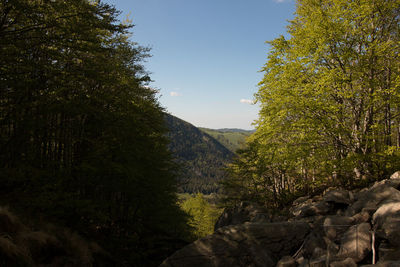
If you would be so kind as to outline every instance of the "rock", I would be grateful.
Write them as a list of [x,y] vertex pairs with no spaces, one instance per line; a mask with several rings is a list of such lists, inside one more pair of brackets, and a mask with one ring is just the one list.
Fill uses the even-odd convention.
[[237,266],[275,266],[276,260],[286,255],[290,255],[294,254],[306,236],[310,231],[310,226],[306,223],[291,223],[283,222],[281,223],[247,223],[239,225],[233,225],[220,228],[213,234],[199,240],[177,251],[163,262],[161,266],[165,267],[170,266],[228,266],[232,267]]
[[326,256],[326,250],[319,247],[316,247],[313,252],[312,257],[313,258],[319,258],[323,256]]
[[300,205],[295,207],[291,210],[292,214],[298,219],[299,218],[309,217],[314,216],[323,215],[327,214],[330,210],[330,205],[324,202],[311,202],[311,200],[308,200]]
[[370,228],[371,230],[370,224],[366,223],[361,224],[352,226],[345,232],[341,240],[340,249],[336,257],[344,259],[350,257],[348,258],[353,258],[355,262],[359,262],[365,258],[371,250],[371,239]]
[[356,214],[351,217],[353,220],[354,224],[359,224],[364,222],[368,222],[369,221],[371,217],[368,212],[364,210],[364,211],[361,212]]
[[354,203],[346,210],[345,214],[348,216],[352,216],[363,211],[367,211],[371,216],[378,208],[378,207],[384,203],[400,201],[400,191],[399,191],[392,187],[387,185],[379,185],[379,186],[372,188],[358,194],[358,200]]
[[196,241],[176,252],[162,263],[162,267],[183,266],[226,266],[230,267],[249,266],[255,267],[262,266],[269,266],[330,267],[354,267],[358,264],[371,262],[372,255],[371,242],[371,225],[374,225],[375,237],[376,259],[380,261],[375,266],[390,267],[400,265],[400,190],[400,171],[392,175],[391,179],[376,182],[372,187],[352,192],[341,189],[331,189],[322,196],[302,197],[295,200],[290,210],[291,218],[273,216],[264,208],[250,202],[242,202],[237,206],[224,211],[215,226],[215,233],[211,235]]
[[230,225],[234,225],[241,224],[245,222],[271,222],[271,216],[268,211],[268,210],[254,203],[243,201],[238,205],[232,208],[226,208],[218,219],[213,229],[216,230],[219,228]]
[[324,221],[323,225],[326,236],[332,240],[340,239],[343,233],[354,223],[354,219],[352,217],[340,216],[328,216]]
[[327,256],[329,260],[330,258],[331,260],[332,256],[337,255],[337,254],[339,250],[339,246],[334,242],[328,238],[326,237],[323,238],[326,244],[327,252]]
[[400,259],[400,248],[398,247],[393,246],[385,242],[381,242],[378,249],[378,258],[383,261],[387,261],[398,260]]
[[295,267],[297,266],[296,261],[292,258],[294,257],[289,256],[285,256],[277,263],[276,267]]
[[391,179],[393,180],[400,179],[400,171],[397,171],[391,175],[390,178]]
[[301,245],[304,239],[311,230],[311,229],[308,223],[300,222],[280,222],[278,223],[248,223],[240,225],[220,228],[216,232],[216,234],[234,235],[238,239],[249,239],[256,240],[268,250],[272,252],[278,259],[286,255],[293,255]]
[[325,255],[318,258],[312,259],[311,259],[309,263],[309,266],[312,267],[326,267],[326,257]]
[[349,191],[340,189],[336,189],[334,190],[329,191],[324,195],[323,199],[325,202],[329,202],[335,204],[343,205],[346,206],[350,205],[353,201],[353,199],[351,199],[351,195],[350,195]]
[[353,259],[351,258],[346,258],[346,259],[341,261],[337,261],[330,263],[329,267],[357,267],[357,265]]
[[386,239],[393,245],[400,246],[400,202],[393,202],[384,204],[377,209],[373,216],[373,223],[375,227],[377,235],[382,238]]
[[303,196],[305,197],[300,197],[293,201],[293,206],[296,206],[301,204],[308,200],[310,197],[308,196]]
[[297,259],[296,262],[298,265],[298,267],[309,267],[309,261],[303,257],[301,257]]
[[269,252],[258,243],[253,241],[247,240],[240,242],[237,240],[231,239],[227,236],[217,235],[211,235],[204,238],[200,239],[178,251],[164,261],[159,267],[186,266],[213,266],[218,267],[233,266],[231,267],[248,266],[260,267],[263,266],[273,266],[275,263]]
[[378,263],[374,265],[372,264],[366,265],[362,265],[362,267],[400,267],[400,261],[378,261],[380,262],[376,262]]
[[308,258],[312,256],[314,252],[317,248],[326,248],[326,245],[322,237],[322,234],[318,231],[313,231],[313,232],[309,234],[306,238],[304,242],[304,246],[303,246],[301,254],[306,257]]
[[395,176],[391,175],[394,177],[396,177],[396,178],[387,179],[380,181],[376,182],[372,187],[373,188],[383,185],[389,186],[395,188],[395,189],[399,189],[400,185],[400,178],[397,178],[397,175]]

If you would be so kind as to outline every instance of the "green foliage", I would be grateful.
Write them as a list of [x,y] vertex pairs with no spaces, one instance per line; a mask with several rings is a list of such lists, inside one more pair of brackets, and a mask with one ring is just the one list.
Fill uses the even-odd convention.
[[205,236],[213,233],[215,224],[222,212],[222,209],[216,207],[216,205],[209,202],[203,194],[199,193],[193,196],[185,196],[181,202],[180,206],[185,212],[191,216],[190,224],[193,228],[193,235],[195,239],[201,238]]
[[[0,159],[1,203],[11,203],[22,212],[48,217],[79,231],[86,236],[99,240],[122,261],[127,261],[133,264],[142,264],[157,243],[155,239],[184,237],[185,216],[176,203],[175,165],[167,148],[163,111],[156,99],[156,91],[145,86],[150,79],[141,64],[149,51],[128,40],[130,26],[117,22],[118,12],[113,7],[98,1],[75,0],[67,1],[44,1],[17,0],[0,2]],[[161,260],[152,255],[152,260]]]
[[171,130],[166,134],[170,140],[169,148],[172,151],[176,161],[182,167],[179,173],[179,187],[183,192],[192,193],[200,192],[206,194],[217,192],[220,188],[219,182],[226,176],[224,169],[230,161],[234,154],[216,140],[211,136],[201,131],[194,126],[167,113],[165,117],[168,127]]
[[365,183],[376,177],[383,177],[399,168],[400,135],[399,128],[400,97],[399,52],[400,3],[395,1],[352,1],[348,0],[326,1],[303,0],[298,2],[296,16],[288,28],[288,39],[282,36],[268,43],[271,49],[263,70],[265,74],[256,97],[261,106],[256,132],[249,141],[249,148],[240,153],[240,157],[233,165],[231,170],[233,177],[227,183],[227,191],[239,186],[229,194],[234,199],[237,190],[247,197],[259,199],[277,206],[297,195],[306,194],[319,188],[334,185],[352,187],[359,183]]
[[214,138],[219,142],[222,144],[231,151],[235,153],[238,149],[243,148],[247,137],[251,135],[251,131],[239,130],[238,129],[234,130],[226,129],[216,130],[205,128],[198,128],[202,131],[206,133]]

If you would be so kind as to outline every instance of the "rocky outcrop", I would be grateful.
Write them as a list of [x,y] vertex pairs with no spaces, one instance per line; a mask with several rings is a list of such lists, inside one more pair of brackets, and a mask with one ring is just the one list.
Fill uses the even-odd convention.
[[234,207],[228,208],[225,209],[217,221],[215,225],[214,230],[218,229],[225,226],[232,225],[242,224],[246,222],[271,222],[272,217],[266,208],[258,206],[257,204],[246,201],[243,201],[238,205]]
[[223,227],[217,230],[214,234],[198,240],[182,249],[174,254],[164,262],[161,266],[244,266],[274,266],[279,258],[295,253],[297,248],[301,245],[302,241],[311,230],[309,224],[304,222],[284,222],[280,223],[248,223]]
[[[391,178],[377,182],[373,186],[357,191],[349,191],[342,189],[329,190],[321,196],[300,198],[293,202],[288,220],[279,222],[264,208],[248,202],[243,202],[233,208],[225,210],[216,225],[214,234],[198,240],[178,251],[163,262],[162,266],[276,266],[285,267],[298,266],[307,267],[328,266],[332,267],[347,266],[400,266],[400,172],[396,172]],[[376,265],[370,265],[375,261]]]

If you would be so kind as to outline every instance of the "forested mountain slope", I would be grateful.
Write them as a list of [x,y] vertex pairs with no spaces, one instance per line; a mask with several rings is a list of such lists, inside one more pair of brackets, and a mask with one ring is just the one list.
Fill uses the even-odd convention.
[[211,136],[203,132],[191,124],[171,115],[167,114],[165,115],[167,126],[169,130],[168,136],[171,142],[169,148],[173,152],[177,162],[182,165],[179,177],[181,191],[190,193],[195,192],[209,193],[218,191],[219,187],[219,182],[225,175],[223,169],[230,161],[234,155],[231,151]]

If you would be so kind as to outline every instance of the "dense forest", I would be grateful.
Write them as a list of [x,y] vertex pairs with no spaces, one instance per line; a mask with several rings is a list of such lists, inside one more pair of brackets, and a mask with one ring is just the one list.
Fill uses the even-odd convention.
[[220,190],[220,181],[226,178],[226,173],[225,169],[235,154],[210,135],[202,131],[191,124],[169,114],[165,114],[165,118],[169,131],[167,135],[170,141],[169,147],[174,156],[175,161],[180,167],[178,172],[179,182],[179,191],[187,193],[199,193],[207,194],[214,193]]
[[[177,204],[175,164],[168,150],[163,110],[157,101],[156,92],[145,85],[151,80],[140,62],[148,55],[148,50],[131,41],[131,25],[117,21],[119,13],[115,8],[99,1],[78,0],[64,1],[46,1],[14,0],[0,2],[0,204],[10,206],[16,213],[37,223],[46,221],[70,228],[89,240],[94,240],[108,252],[113,265],[151,266],[158,263],[179,244],[189,230],[186,223],[187,217]],[[38,264],[52,264],[52,258],[39,259]],[[102,265],[95,257],[90,264]]]
[[400,2],[380,0],[368,1],[330,0],[324,1],[302,0],[297,3],[295,17],[288,26],[287,34],[268,42],[270,49],[267,61],[263,69],[264,77],[260,83],[256,99],[261,107],[256,131],[247,142],[247,147],[239,152],[240,156],[230,168],[231,178],[224,182],[228,203],[234,203],[240,200],[253,200],[274,208],[282,207],[296,197],[334,186],[352,188],[367,184],[377,177],[384,177],[400,168],[400,8]]

